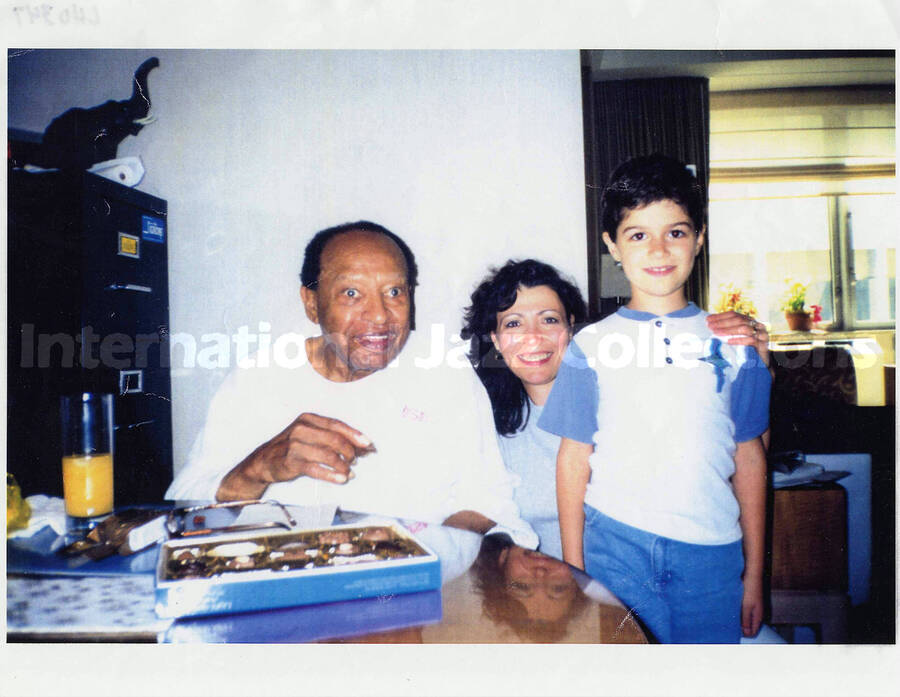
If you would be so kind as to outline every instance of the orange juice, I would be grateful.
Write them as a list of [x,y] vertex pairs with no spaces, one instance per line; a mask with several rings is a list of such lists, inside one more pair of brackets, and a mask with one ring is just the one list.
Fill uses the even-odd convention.
[[68,515],[76,517],[89,517],[111,513],[113,509],[113,461],[111,453],[104,454],[64,456],[62,460],[65,509]]

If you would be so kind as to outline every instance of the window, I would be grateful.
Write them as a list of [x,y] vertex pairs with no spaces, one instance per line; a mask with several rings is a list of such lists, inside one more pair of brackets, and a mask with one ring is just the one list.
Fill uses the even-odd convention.
[[761,320],[769,323],[776,332],[787,329],[781,306],[789,283],[800,282],[808,285],[806,306],[821,306],[821,328],[840,329],[868,328],[893,325],[895,321],[896,265],[896,232],[893,196],[889,194],[868,195],[833,195],[787,198],[723,200],[710,202],[709,218],[710,272],[710,297],[715,301],[721,289],[728,283],[741,289],[755,304]]
[[849,287],[842,297],[847,301],[842,314],[850,317],[849,325],[881,324],[893,324],[896,319],[896,216],[891,195],[876,196],[846,196],[838,200],[839,219],[845,222],[839,231],[847,238],[841,238],[840,243],[850,264],[846,274]]
[[821,306],[821,329],[845,330],[893,327],[896,320],[896,251],[894,101],[892,88],[779,90],[712,94],[710,101],[710,204],[709,208],[710,304],[715,305],[725,284],[739,288],[755,305],[760,319],[769,323],[774,333],[788,331],[782,305],[789,283],[807,284],[806,307]]

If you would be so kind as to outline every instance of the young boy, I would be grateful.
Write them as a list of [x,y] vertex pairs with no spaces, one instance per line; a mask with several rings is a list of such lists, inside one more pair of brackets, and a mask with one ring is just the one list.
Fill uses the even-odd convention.
[[604,193],[603,240],[631,283],[631,300],[617,313],[580,331],[571,342],[538,426],[562,437],[557,460],[557,495],[564,559],[605,584],[637,615],[658,641],[665,643],[735,643],[758,632],[763,611],[762,578],[764,547],[766,462],[760,437],[767,428],[770,375],[752,347],[729,345],[714,337],[705,324],[706,313],[686,300],[684,287],[705,237],[705,211],[701,186],[681,162],[658,155],[630,160],[617,169]]

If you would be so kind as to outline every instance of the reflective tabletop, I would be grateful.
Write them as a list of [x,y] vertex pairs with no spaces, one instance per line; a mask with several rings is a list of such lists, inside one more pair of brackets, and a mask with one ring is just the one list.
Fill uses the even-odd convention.
[[[154,610],[154,567],[158,548],[151,548],[113,569],[112,563],[88,562],[75,571],[22,566],[18,551],[8,544],[7,603],[7,639],[11,642],[83,642],[87,641],[245,643],[345,642],[382,643],[647,643],[638,623],[603,585],[559,560],[516,545],[505,535],[481,536],[454,528],[403,521],[404,526],[440,557],[441,589],[295,607],[173,620],[158,618]],[[343,514],[351,519],[360,519],[359,514]]]

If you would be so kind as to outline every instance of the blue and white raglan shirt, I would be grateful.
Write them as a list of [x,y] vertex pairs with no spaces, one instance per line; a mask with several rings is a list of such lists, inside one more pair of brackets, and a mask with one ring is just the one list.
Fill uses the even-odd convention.
[[723,545],[740,540],[739,508],[730,480],[735,470],[734,455],[737,443],[758,437],[767,429],[771,376],[753,347],[730,345],[707,329],[704,312],[692,304],[664,317],[620,307],[617,313],[581,330],[570,344],[538,424],[545,431],[595,446],[590,461],[592,471],[584,502],[614,519],[647,532],[694,544]]

